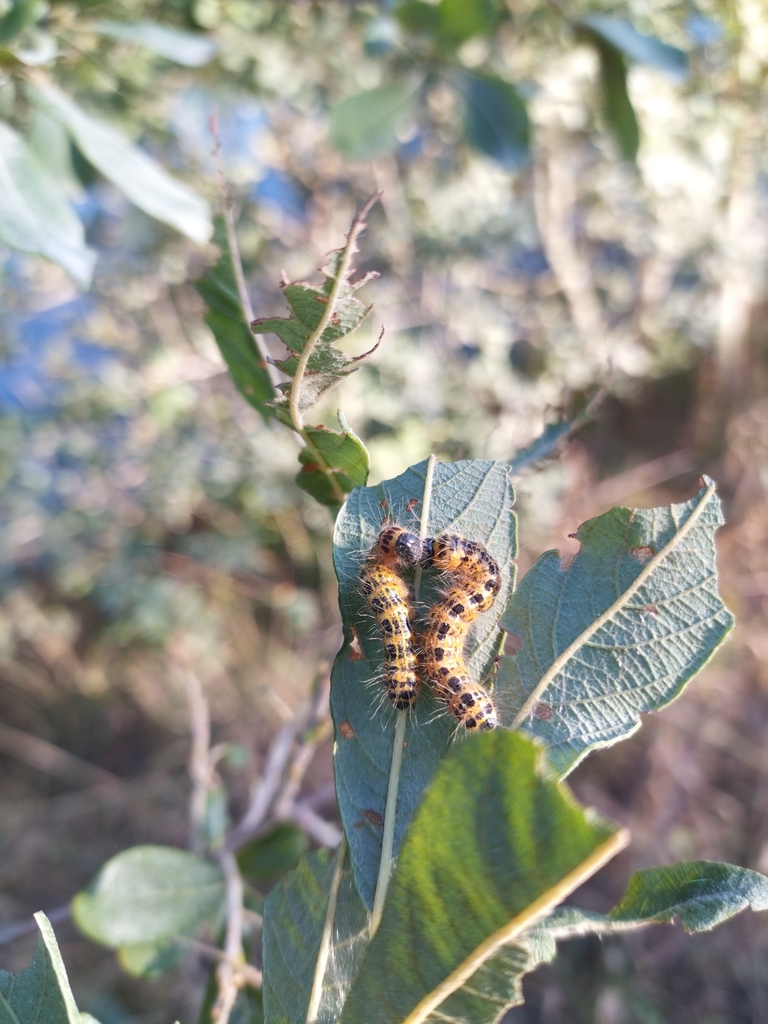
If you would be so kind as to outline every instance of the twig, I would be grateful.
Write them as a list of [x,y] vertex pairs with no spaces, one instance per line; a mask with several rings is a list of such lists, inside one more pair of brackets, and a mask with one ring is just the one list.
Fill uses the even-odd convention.
[[63,779],[73,785],[102,786],[118,787],[124,784],[120,778],[105,770],[84,760],[43,739],[6,725],[0,725],[0,751],[53,776]]
[[222,201],[223,213],[228,244],[237,288],[243,315],[256,345],[262,364],[275,391],[278,381],[277,371],[271,359],[262,336],[253,332],[249,326],[255,317],[246,284],[235,226],[234,215],[234,206],[229,191],[221,157],[221,145],[218,120],[218,113],[213,113],[209,119],[209,128],[214,141],[213,155],[216,163],[217,173]]
[[279,731],[270,748],[262,777],[255,791],[249,806],[239,823],[230,832],[225,842],[225,849],[236,850],[253,837],[263,825],[272,804],[280,788],[288,762],[298,727],[298,723],[294,720]]
[[[397,800],[408,711],[400,711],[397,715],[393,744],[393,750],[385,809],[381,856],[374,900],[369,929],[369,937],[373,938],[381,921],[393,865],[394,834],[397,812]],[[436,457],[430,454],[426,470],[420,527],[420,537],[422,542],[427,536]],[[417,566],[414,588],[416,598],[418,598],[421,577],[420,566]]]
[[321,846],[336,847],[341,841],[343,834],[335,824],[327,821],[319,815],[304,801],[298,801],[293,806],[290,813],[290,818]]
[[181,675],[189,707],[191,736],[192,740],[188,763],[188,769],[192,785],[189,800],[190,834],[190,847],[193,852],[200,854],[205,851],[206,845],[205,827],[211,778],[211,766],[209,756],[211,733],[210,710],[199,678],[189,670],[183,669]]
[[335,868],[331,886],[321,942],[315,967],[314,977],[306,1019],[306,1024],[315,1024],[319,1014],[322,992],[322,986],[330,954],[332,934],[336,908],[343,870],[346,851],[346,843],[343,837],[337,853]]
[[[8,945],[29,934],[36,934],[40,931],[33,917],[26,920],[8,924],[0,929],[0,945]],[[46,912],[46,916],[53,925],[67,920],[71,917],[71,903],[61,906]]]
[[334,473],[307,433],[300,404],[301,385],[311,356],[319,340],[330,323],[335,312],[340,290],[345,283],[350,272],[351,260],[356,250],[356,242],[360,233],[365,227],[365,218],[373,205],[380,198],[381,192],[375,192],[357,213],[352,223],[336,276],[319,323],[307,340],[301,353],[291,385],[289,405],[291,419],[295,429],[311,453],[313,458],[328,479],[335,499],[340,502],[344,500],[346,494],[339,485]]
[[228,1024],[229,1018],[236,1002],[245,961],[242,945],[243,915],[243,885],[236,859],[233,853],[225,849],[221,851],[218,860],[224,876],[225,882],[226,931],[223,957],[217,969],[218,993],[211,1012],[211,1017],[214,1024]]

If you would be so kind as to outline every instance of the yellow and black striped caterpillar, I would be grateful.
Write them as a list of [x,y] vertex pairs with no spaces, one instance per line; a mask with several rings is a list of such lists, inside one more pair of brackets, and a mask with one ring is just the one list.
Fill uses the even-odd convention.
[[479,613],[491,607],[500,588],[501,578],[498,564],[480,542],[465,539],[459,535],[447,533],[424,542],[421,561],[424,566],[437,568],[453,577],[453,583],[430,611],[426,630],[421,640],[423,674],[438,699],[445,703],[453,716],[469,731],[493,729],[497,723],[497,715],[492,700],[483,686],[472,679],[465,662],[464,649],[469,627]]
[[400,527],[390,526],[381,531],[361,571],[361,589],[377,620],[383,644],[385,661],[384,682],[387,693],[395,708],[405,711],[413,706],[419,691],[418,661],[413,623],[413,609],[410,587],[398,572],[398,568],[414,566],[420,560],[422,548],[421,540],[414,534]]

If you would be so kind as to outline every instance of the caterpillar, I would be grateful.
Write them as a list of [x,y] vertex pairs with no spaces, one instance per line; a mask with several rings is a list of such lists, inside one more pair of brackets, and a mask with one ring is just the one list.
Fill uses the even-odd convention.
[[496,710],[484,686],[472,679],[465,662],[464,648],[469,627],[479,613],[491,607],[502,584],[498,564],[480,542],[465,539],[457,534],[444,534],[423,543],[422,564],[449,573],[455,581],[430,610],[427,627],[422,639],[422,657],[425,676],[437,698],[446,704],[451,714],[469,731],[494,729],[497,723]]
[[410,709],[415,702],[419,689],[418,663],[413,626],[413,609],[409,584],[398,575],[398,568],[414,566],[421,560],[422,543],[416,535],[400,527],[388,526],[381,531],[361,571],[361,589],[377,620],[384,649],[385,666],[384,681],[388,696],[398,710]]

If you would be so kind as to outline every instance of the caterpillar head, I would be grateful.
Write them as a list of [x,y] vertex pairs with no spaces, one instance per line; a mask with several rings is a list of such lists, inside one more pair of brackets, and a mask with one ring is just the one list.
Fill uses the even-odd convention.
[[382,530],[378,537],[373,549],[372,555],[374,559],[388,565],[409,567],[418,564],[422,558],[422,542],[417,535],[401,527],[395,526],[390,526]]

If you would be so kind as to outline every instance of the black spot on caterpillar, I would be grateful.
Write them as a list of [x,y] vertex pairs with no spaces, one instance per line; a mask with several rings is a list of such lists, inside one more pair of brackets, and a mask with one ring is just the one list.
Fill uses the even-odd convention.
[[377,620],[384,650],[384,682],[388,696],[397,709],[404,710],[412,707],[418,694],[419,682],[413,625],[413,609],[409,584],[398,575],[398,568],[413,566],[419,562],[422,549],[421,541],[416,535],[400,527],[388,526],[381,531],[361,571],[361,589]]
[[482,543],[466,539],[457,534],[444,534],[436,538],[426,540],[423,545],[422,565],[442,570],[453,578],[453,583],[430,611],[427,628],[422,638],[422,658],[425,677],[438,699],[445,703],[453,716],[469,731],[492,729],[497,725],[496,711],[489,695],[481,684],[473,680],[466,665],[464,650],[469,627],[479,613],[490,609],[500,588],[501,578],[498,565]]

